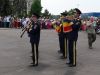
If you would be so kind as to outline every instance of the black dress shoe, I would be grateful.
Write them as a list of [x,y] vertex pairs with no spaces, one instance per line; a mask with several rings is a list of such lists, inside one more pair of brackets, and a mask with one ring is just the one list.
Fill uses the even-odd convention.
[[39,66],[36,64],[32,63],[28,66],[32,67]]
[[38,66],[38,63],[35,65]]
[[67,65],[70,67],[76,67],[76,65],[70,64]]
[[31,67],[35,67],[37,65],[33,64],[28,65]]

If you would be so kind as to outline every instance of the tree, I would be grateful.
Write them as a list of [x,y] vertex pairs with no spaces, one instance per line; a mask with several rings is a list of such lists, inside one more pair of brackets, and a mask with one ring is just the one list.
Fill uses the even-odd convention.
[[73,15],[74,13],[74,9],[72,9],[68,11],[68,15]]
[[30,15],[34,14],[32,13],[38,13],[36,14],[41,15],[42,6],[41,5],[41,1],[39,0],[34,0],[31,7]]
[[74,9],[69,10],[67,13],[66,9],[64,12],[61,13],[68,14],[70,17],[70,15],[74,15]]
[[51,15],[47,9],[45,9],[43,14],[42,12],[42,16],[46,18],[49,18]]
[[2,16],[13,15],[20,16],[24,16],[26,13],[27,5],[26,4],[26,0],[0,0],[0,15]]
[[66,10],[60,14],[64,14],[67,15],[68,13]]
[[5,16],[10,15],[12,10],[11,11],[11,6],[9,0],[0,0],[0,15],[3,16],[7,15]]
[[13,9],[12,7],[13,11],[13,15],[19,16],[20,17],[25,16],[27,12],[26,13],[27,5],[26,0],[14,0],[13,3]]

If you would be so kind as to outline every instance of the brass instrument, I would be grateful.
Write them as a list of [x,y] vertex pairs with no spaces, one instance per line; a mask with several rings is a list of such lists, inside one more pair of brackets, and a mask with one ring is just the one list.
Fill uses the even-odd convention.
[[30,21],[27,26],[22,29],[23,32],[22,33],[20,37],[21,39],[23,37],[24,33],[32,28],[32,22]]

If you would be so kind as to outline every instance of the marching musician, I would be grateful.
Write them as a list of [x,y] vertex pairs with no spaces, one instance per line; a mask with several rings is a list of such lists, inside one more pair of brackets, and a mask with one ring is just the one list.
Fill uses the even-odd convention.
[[66,59],[68,55],[67,56],[68,52],[68,48],[69,44],[68,46],[69,42],[68,44],[69,36],[69,35],[72,30],[72,24],[73,24],[71,20],[71,17],[66,15],[68,14],[66,13],[61,13],[60,23],[59,26],[57,22],[55,26],[56,27],[54,27],[58,33],[59,41],[60,47],[60,51],[58,51],[62,53],[62,56],[59,58],[64,59]]
[[68,57],[67,53],[68,55],[68,50],[69,42],[68,44],[69,36],[70,32],[72,31],[72,27],[70,26],[72,26],[72,22],[71,21],[68,17],[68,14],[66,13],[61,13],[62,17],[62,25],[63,29],[62,27],[63,31],[63,58],[67,58]]
[[28,29],[28,34],[30,38],[30,41],[32,49],[32,57],[33,63],[32,61],[31,66],[38,66],[38,58],[39,54],[38,56],[39,52],[38,50],[40,38],[40,22],[38,21],[39,15],[35,13],[34,12],[31,18],[31,24],[32,24],[31,28]]
[[80,17],[81,11],[77,8],[75,8],[74,11],[74,17],[73,21],[72,30],[69,37],[69,61],[71,62],[68,63],[69,67],[75,67],[76,65],[76,44],[78,37],[78,32],[80,29],[81,25],[81,21],[79,17]]
[[[63,41],[64,38],[63,33],[63,29],[61,21],[61,19],[59,19],[55,22],[54,27],[55,29],[58,34],[59,42],[59,46],[60,50],[58,50],[58,53],[63,53],[63,52],[64,46],[63,48],[64,44],[64,39]],[[63,57],[65,56],[61,56],[61,58]]]

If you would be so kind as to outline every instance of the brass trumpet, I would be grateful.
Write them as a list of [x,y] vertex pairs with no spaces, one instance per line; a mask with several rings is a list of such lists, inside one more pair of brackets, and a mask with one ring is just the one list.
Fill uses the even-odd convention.
[[20,37],[21,38],[22,38],[26,31],[30,30],[32,27],[32,22],[30,21],[27,26],[22,29],[23,32],[22,33]]

